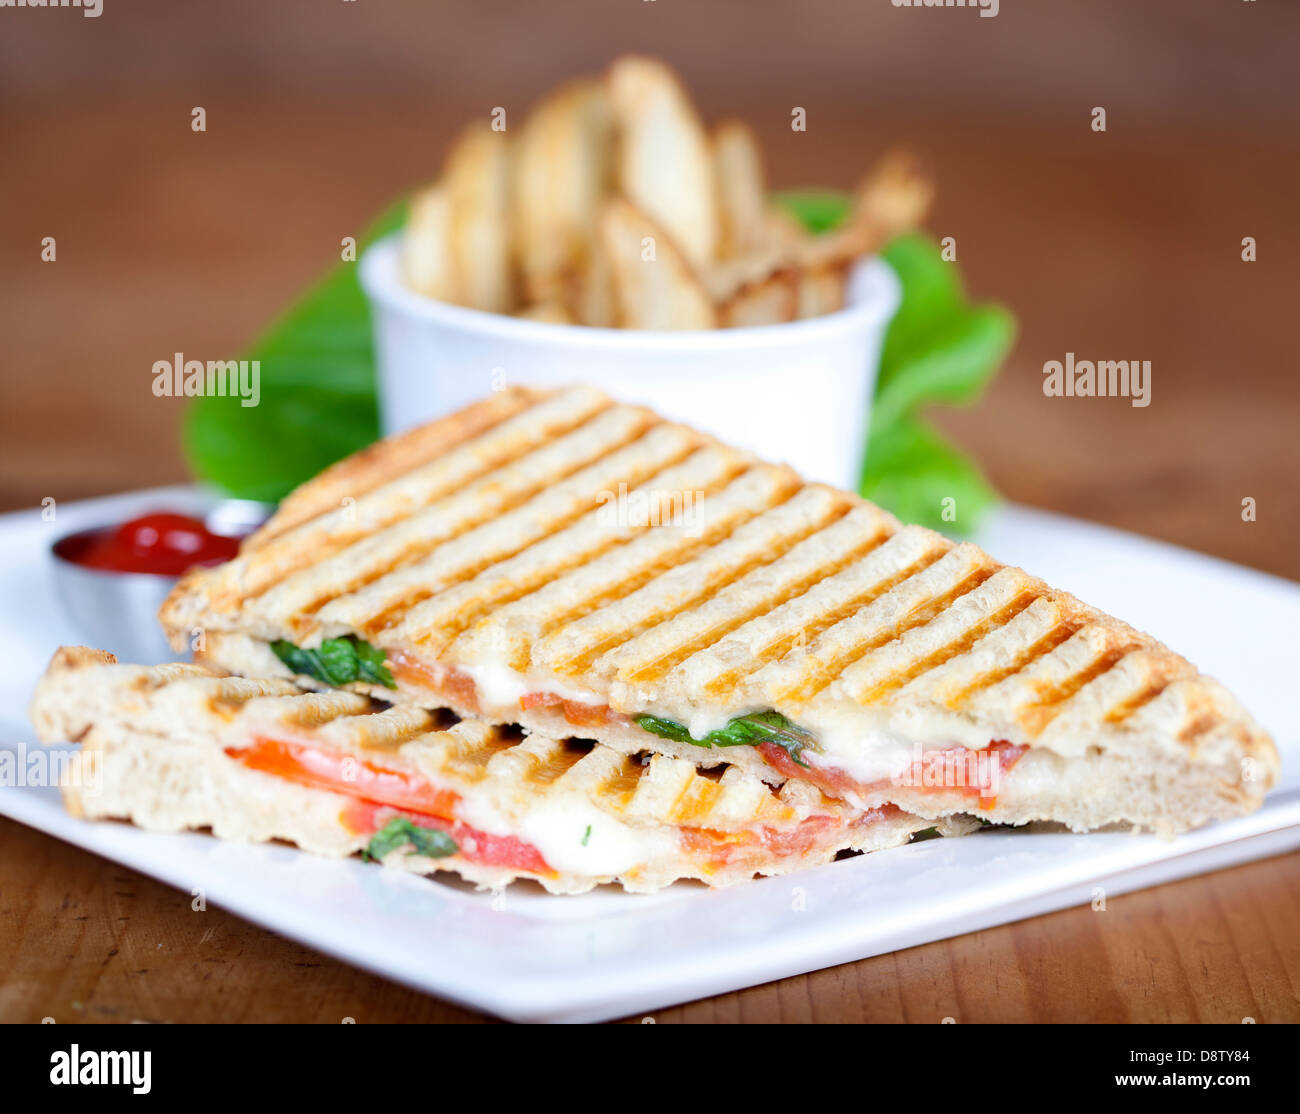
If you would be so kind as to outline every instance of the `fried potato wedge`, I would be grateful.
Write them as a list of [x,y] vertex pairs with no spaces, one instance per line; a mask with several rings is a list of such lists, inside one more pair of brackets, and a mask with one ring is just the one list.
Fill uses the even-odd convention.
[[560,298],[567,279],[587,266],[601,205],[612,183],[613,134],[612,117],[603,82],[577,79],[562,86],[533,108],[518,137],[514,163],[515,228],[524,298],[531,303]]
[[803,270],[797,273],[797,295],[796,318],[801,320],[821,316],[844,308],[848,265],[844,264]]
[[895,148],[878,161],[857,189],[853,222],[870,224],[882,238],[888,238],[916,227],[924,217],[934,199],[935,188],[933,176],[915,153]]
[[712,138],[714,174],[717,189],[720,225],[719,257],[723,259],[738,257],[762,248],[772,242],[773,227],[768,222],[769,213],[761,150],[753,132],[744,122],[726,121],[715,129]]
[[430,298],[445,301],[454,300],[454,277],[450,245],[450,208],[446,189],[440,182],[421,191],[411,199],[403,246],[403,267],[407,285],[412,289]]
[[718,256],[719,226],[712,154],[707,133],[690,99],[671,70],[659,61],[634,55],[617,59],[608,70],[607,84],[619,138],[616,162],[618,184],[626,198],[668,232],[690,265],[699,269]]
[[462,133],[448,157],[442,181],[418,194],[412,203],[402,263],[407,285],[428,297],[521,317],[602,327],[688,329],[769,324],[818,316],[843,308],[851,263],[921,222],[934,197],[933,176],[916,156],[902,149],[888,152],[859,183],[843,225],[821,235],[810,234],[799,219],[769,199],[761,148],[748,124],[729,119],[708,132],[676,74],[659,60],[630,54],[616,59],[601,77],[575,79],[556,88],[531,110],[515,138],[481,124]]
[[798,273],[791,268],[768,276],[760,282],[744,286],[728,301],[718,308],[719,324],[724,327],[749,327],[775,324],[794,320],[798,309]]
[[567,302],[577,323],[594,327],[612,328],[617,326],[613,271],[607,246],[599,230],[592,244],[586,268],[571,275],[567,284]]
[[508,313],[517,307],[512,261],[510,157],[507,135],[484,124],[467,129],[454,145],[446,164],[445,178],[450,214],[449,238],[454,279],[454,299],[456,303],[491,312]]
[[798,255],[799,264],[810,269],[840,265],[854,258],[875,251],[891,238],[914,227],[921,221],[933,200],[934,186],[932,178],[915,155],[903,150],[894,150],[886,154],[873,166],[857,189],[849,218],[843,226],[822,235],[811,237]]
[[622,327],[661,330],[704,329],[716,327],[718,322],[713,303],[668,233],[627,199],[615,198],[606,205],[601,220],[601,238],[610,264],[614,297],[616,323]]
[[[770,242],[744,255],[723,260],[704,269],[701,280],[719,305],[729,303],[744,287],[755,285],[789,267],[803,274],[827,275],[846,268],[851,261],[877,250],[890,238],[917,225],[933,199],[933,182],[915,155],[897,150],[883,157],[870,171],[856,193],[848,219],[842,226],[816,236],[780,224],[780,218],[769,210],[766,219]],[[831,293],[831,279],[824,279],[824,293]],[[808,306],[813,305],[813,294],[808,294]]]
[[541,322],[559,324],[571,324],[575,323],[564,303],[552,301],[535,303],[526,306],[518,312],[517,316],[523,319]]

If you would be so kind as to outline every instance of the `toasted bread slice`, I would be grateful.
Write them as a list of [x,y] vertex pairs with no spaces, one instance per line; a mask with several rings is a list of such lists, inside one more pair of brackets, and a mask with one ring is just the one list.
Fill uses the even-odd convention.
[[[278,639],[308,648],[334,638],[358,638],[385,652],[396,688],[358,681],[357,689],[559,736],[575,731],[628,754],[650,749],[703,764],[726,762],[774,782],[804,779],[865,809],[888,803],[930,818],[976,810],[993,822],[1059,821],[1081,831],[1122,822],[1168,833],[1252,810],[1275,780],[1279,761],[1272,742],[1228,692],[1159,642],[967,544],[899,521],[854,495],[813,483],[639,407],[619,404],[589,387],[548,394],[512,392],[378,445],[304,486],[269,524],[226,566],[193,572],[180,583],[160,615],[179,649],[201,630],[209,658],[251,676],[289,675],[272,646]],[[340,508],[350,473],[359,484]]]
[[[78,740],[83,744],[61,787],[70,812],[86,818],[120,818],[154,830],[209,828],[220,838],[243,841],[287,840],[310,852],[337,857],[364,852],[390,866],[426,873],[449,869],[484,888],[530,878],[554,893],[577,893],[611,881],[641,893],[690,877],[717,886],[823,863],[845,850],[872,850],[901,843],[934,824],[889,807],[864,812],[827,797],[806,783],[792,781],[779,790],[735,768],[710,777],[690,763],[657,755],[643,763],[598,744],[530,735],[471,720],[440,726],[432,714],[412,705],[389,707],[354,692],[309,692],[283,679],[243,679],[205,665],[129,666],[85,647],[65,647],[56,654],[32,701],[31,716],[43,741]],[[943,826],[943,834],[970,830],[970,821]]]

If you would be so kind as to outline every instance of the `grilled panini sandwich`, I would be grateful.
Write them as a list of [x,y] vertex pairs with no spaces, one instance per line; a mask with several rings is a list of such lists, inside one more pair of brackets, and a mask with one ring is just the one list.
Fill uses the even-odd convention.
[[[62,789],[70,811],[82,817],[126,819],[155,830],[210,828],[218,837],[244,841],[286,840],[317,854],[342,856],[360,852],[391,866],[426,873],[448,869],[485,888],[528,877],[555,893],[576,893],[615,880],[631,891],[652,891],[682,877],[722,885],[826,862],[842,850],[869,850],[901,843],[934,823],[887,806],[864,812],[827,797],[806,782],[788,781],[780,790],[735,768],[715,778],[680,760],[658,756],[642,764],[597,744],[562,741],[467,720],[440,728],[431,713],[411,704],[388,707],[355,692],[309,692],[283,679],[243,679],[199,663],[147,667],[118,665],[110,654],[68,646],[57,653],[34,696],[30,714],[43,741],[81,740]],[[964,829],[956,822],[939,826],[941,834]]]
[[247,676],[284,676],[525,728],[552,737],[580,734],[628,756],[649,751],[703,765],[726,764],[776,784],[803,781],[864,811],[890,804],[930,819],[972,813],[995,823],[1054,820],[1080,831],[1122,822],[1167,834],[1254,809],[1276,778],[1279,758],[1270,739],[1225,689],[1155,640],[979,550],[899,521],[856,496],[817,484],[596,390],[580,387],[561,392],[512,389],[345,459],[296,491],[232,563],[186,576],[160,613],[177,648],[200,644],[207,659]]

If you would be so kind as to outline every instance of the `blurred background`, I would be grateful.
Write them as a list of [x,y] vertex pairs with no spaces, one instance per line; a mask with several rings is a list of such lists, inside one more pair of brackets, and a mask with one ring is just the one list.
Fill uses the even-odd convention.
[[[957,239],[959,264],[975,299],[1002,301],[1020,318],[1021,334],[1003,374],[976,408],[930,415],[971,453],[1007,498],[1109,523],[1300,579],[1300,383],[1295,372],[1300,118],[1295,44],[1300,35],[1300,5],[1273,0],[1099,0],[1091,3],[1003,1],[996,19],[965,9],[897,9],[887,0],[569,0],[432,3],[427,0],[105,1],[100,19],[72,9],[0,9],[0,318],[6,347],[0,391],[0,510],[185,479],[177,432],[183,404],[151,396],[152,364],[179,351],[203,360],[234,355],[337,259],[341,237],[358,234],[388,201],[437,173],[449,138],[469,119],[504,105],[514,118],[554,83],[632,50],[658,54],[678,68],[708,119],[741,114],[761,133],[774,187],[849,186],[876,153],[898,141],[922,149],[936,166],[940,190],[929,230]],[[1070,351],[1083,358],[1152,360],[1152,405],[1138,410],[1123,399],[1045,399],[1041,367]],[[790,131],[791,107],[807,109],[807,132]],[[190,131],[192,107],[206,108],[207,133]],[[57,263],[40,261],[44,236],[57,238]],[[1257,239],[1258,262],[1241,261],[1243,236]],[[1258,522],[1241,521],[1241,500],[1257,499]],[[1091,131],[1093,107],[1107,109],[1107,132]]]

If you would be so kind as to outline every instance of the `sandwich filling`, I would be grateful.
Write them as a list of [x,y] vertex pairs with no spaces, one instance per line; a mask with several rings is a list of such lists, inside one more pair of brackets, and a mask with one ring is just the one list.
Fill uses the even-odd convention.
[[775,786],[731,764],[712,769],[666,754],[630,754],[588,741],[521,731],[467,718],[451,724],[410,703],[387,706],[355,691],[311,691],[283,679],[233,677],[200,663],[149,667],[118,665],[108,654],[70,646],[58,652],[33,696],[31,716],[43,741],[77,740],[76,772],[61,784],[70,811],[83,818],[126,819],[155,830],[209,829],[220,838],[248,841],[282,840],[330,857],[359,854],[390,867],[425,873],[449,870],[484,888],[528,877],[553,893],[576,893],[613,881],[634,892],[650,892],[683,878],[720,886],[826,863],[840,854],[900,845],[923,833],[960,834],[977,826],[969,817],[934,820],[888,803],[865,809],[853,807],[800,780]]
[[369,681],[389,688],[433,692],[460,714],[516,718],[543,710],[558,716],[577,733],[588,731],[599,738],[605,728],[636,729],[651,737],[704,749],[747,747],[779,778],[805,780],[829,795],[868,810],[888,804],[891,791],[904,787],[911,793],[944,794],[948,801],[986,811],[995,808],[1001,780],[1030,748],[1000,738],[982,748],[950,743],[924,746],[893,733],[839,729],[825,734],[796,724],[776,710],[767,709],[735,716],[712,728],[707,720],[689,724],[648,712],[628,714],[614,709],[597,694],[584,690],[533,689],[519,673],[501,665],[455,666],[424,660],[406,651],[387,652],[353,636],[325,640],[318,649],[305,650],[283,641],[271,644],[274,652],[288,668],[332,685]]
[[[631,827],[592,807],[578,808],[570,801],[561,809],[535,809],[512,821],[485,799],[439,785],[415,771],[384,765],[318,744],[258,736],[245,746],[227,747],[224,754],[248,768],[312,788],[328,790],[352,799],[338,819],[352,834],[371,837],[365,855],[376,860],[409,843],[411,852],[435,859],[456,854],[472,862],[541,877],[555,877],[560,871],[597,874],[626,872],[666,852],[687,856],[705,876],[728,867],[758,866],[772,858],[800,857],[842,841],[846,830],[865,830],[877,822],[905,818],[901,810],[889,804],[859,813],[834,811],[817,812],[779,824],[762,824],[738,831],[681,824],[668,840],[664,831]],[[498,834],[517,825],[519,834]]]

